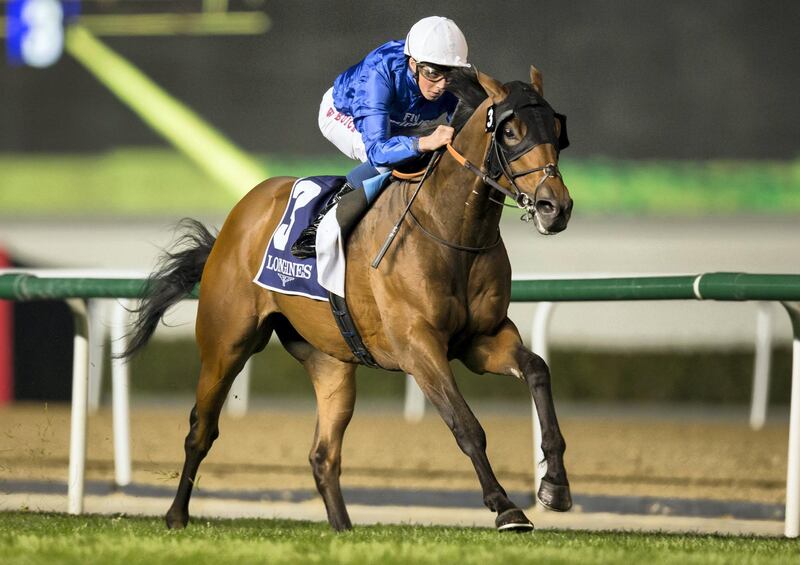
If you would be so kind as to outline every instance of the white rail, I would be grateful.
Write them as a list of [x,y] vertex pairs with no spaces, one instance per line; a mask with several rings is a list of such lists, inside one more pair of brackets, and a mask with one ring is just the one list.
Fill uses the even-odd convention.
[[[112,401],[112,408],[114,447],[115,481],[118,486],[125,486],[130,484],[132,475],[132,459],[130,451],[131,440],[130,425],[129,364],[119,357],[124,351],[127,345],[126,329],[128,320],[128,312],[134,302],[128,299],[120,299],[113,311],[110,339],[111,345]],[[100,380],[102,374],[98,374],[97,379]],[[99,390],[99,382],[95,386]]]
[[77,299],[71,299],[66,301],[73,313],[75,331],[73,341],[73,372],[70,435],[70,450],[68,488],[68,514],[81,514],[83,510],[85,474],[87,423],[88,383],[88,345],[89,335],[88,318],[84,301]]

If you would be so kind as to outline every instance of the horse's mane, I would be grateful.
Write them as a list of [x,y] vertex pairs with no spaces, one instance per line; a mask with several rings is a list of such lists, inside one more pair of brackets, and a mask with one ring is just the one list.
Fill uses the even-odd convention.
[[457,96],[459,101],[450,124],[458,133],[472,115],[477,107],[488,97],[488,94],[478,80],[477,69],[473,66],[468,68],[457,68],[451,71],[447,90]]
[[[457,134],[481,103],[486,99],[488,95],[478,80],[477,71],[473,66],[469,68],[457,68],[450,71],[450,78],[448,83],[447,90],[456,96],[459,100],[449,125],[453,127]],[[402,129],[402,135],[416,136],[421,137],[432,133],[438,125],[447,124],[443,119],[422,121],[421,123]]]

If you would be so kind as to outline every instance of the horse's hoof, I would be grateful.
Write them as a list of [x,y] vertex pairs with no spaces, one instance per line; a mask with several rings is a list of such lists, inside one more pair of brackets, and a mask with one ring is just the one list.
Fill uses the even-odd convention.
[[495,521],[497,530],[501,532],[526,532],[534,530],[534,525],[519,508],[511,508],[499,514]]
[[353,529],[352,524],[348,518],[346,521],[335,521],[328,522],[333,530],[338,533],[349,531]]
[[562,512],[568,511],[572,506],[572,502],[569,485],[556,485],[548,481],[542,480],[537,496],[540,503],[547,508],[551,510]]
[[172,529],[177,530],[183,529],[187,526],[188,522],[188,516],[184,515],[180,515],[176,513],[168,512],[165,518],[166,524],[168,529]]

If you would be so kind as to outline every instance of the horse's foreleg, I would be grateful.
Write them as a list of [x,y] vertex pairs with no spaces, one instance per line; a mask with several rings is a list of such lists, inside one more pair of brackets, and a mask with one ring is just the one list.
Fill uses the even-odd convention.
[[529,530],[534,527],[522,511],[510,500],[494,474],[486,454],[486,434],[458,389],[451,370],[443,347],[438,347],[435,338],[426,338],[417,336],[414,350],[410,352],[408,366],[403,367],[408,373],[412,374],[426,396],[438,410],[441,416],[452,432],[461,450],[470,458],[478,476],[483,492],[484,503],[491,510],[498,513],[495,522],[498,530]]
[[510,320],[507,320],[495,335],[478,337],[462,359],[468,368],[478,373],[487,372],[512,375],[526,382],[534,401],[542,430],[542,448],[547,466],[547,470],[537,494],[539,499],[545,506],[554,510],[563,511],[569,510],[573,506],[563,457],[566,447],[557,419],[551,389],[549,368],[543,359],[532,352],[523,345],[517,329]]
[[316,351],[304,363],[313,383],[317,401],[318,413],[315,435],[309,458],[317,488],[324,501],[330,525],[336,532],[352,528],[340,487],[341,459],[341,451],[344,432],[352,416],[356,393],[355,373],[356,365],[342,362]]

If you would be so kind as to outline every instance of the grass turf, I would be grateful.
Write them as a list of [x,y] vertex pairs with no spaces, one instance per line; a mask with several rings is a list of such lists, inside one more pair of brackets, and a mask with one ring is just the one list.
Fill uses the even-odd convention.
[[540,531],[533,534],[499,534],[492,530],[445,527],[396,526],[363,526],[343,534],[334,534],[326,524],[283,520],[196,520],[185,531],[167,531],[160,518],[85,516],[23,512],[0,513],[0,563],[193,563],[382,563],[582,563],[704,563],[791,563],[800,559],[800,547],[795,540],[733,536],[626,533],[622,532]]
[[[235,204],[236,199],[206,176],[181,154],[171,149],[119,149],[100,154],[0,154],[0,212],[4,215],[126,215],[165,214],[169,215],[224,214]],[[800,160],[782,162],[726,161],[640,161],[601,159],[572,159],[566,156],[559,165],[580,213],[605,214],[654,214],[680,216],[754,214],[798,215],[800,211]],[[309,157],[268,155],[259,157],[271,176],[327,174],[345,174],[354,164],[342,156]]]

